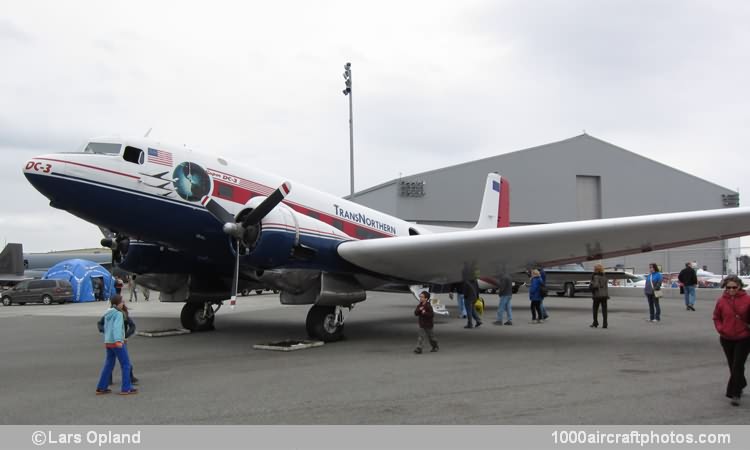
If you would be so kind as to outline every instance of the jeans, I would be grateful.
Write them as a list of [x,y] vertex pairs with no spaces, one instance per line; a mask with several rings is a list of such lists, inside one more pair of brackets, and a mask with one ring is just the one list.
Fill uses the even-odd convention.
[[506,312],[508,321],[512,321],[512,312],[511,301],[512,295],[505,296],[499,296],[499,304],[496,316],[496,321],[502,322],[503,318],[503,313]]
[[660,312],[661,312],[659,303],[659,299],[652,294],[646,294],[649,306],[649,312],[650,320],[655,320],[660,321]]
[[467,319],[468,321],[467,326],[473,326],[472,321],[472,317],[476,322],[477,324],[481,324],[482,321],[478,315],[474,306],[476,299],[470,300],[464,297],[465,302],[464,303],[467,313]]
[[459,317],[463,317],[467,316],[466,311],[466,307],[463,294],[457,294],[458,309],[459,313]]
[[685,305],[688,306],[692,306],[695,304],[696,296],[696,286],[694,285],[685,285],[684,287],[684,291]]
[[108,383],[111,378],[115,363],[115,359],[119,360],[122,374],[122,379],[121,392],[127,392],[132,389],[131,380],[131,365],[126,347],[121,347],[119,348],[106,348],[106,354],[105,363],[101,373],[99,381],[97,385],[97,389],[102,390],[107,389]]
[[608,319],[607,312],[607,297],[603,298],[593,298],[593,304],[592,302],[593,310],[593,324],[598,326],[598,313],[600,305],[601,305],[603,321],[603,326],[606,327],[608,326],[607,317]]
[[530,307],[532,315],[532,321],[538,320],[542,320],[543,319],[543,315],[541,309],[541,301],[533,301],[533,300],[529,303],[531,303]]

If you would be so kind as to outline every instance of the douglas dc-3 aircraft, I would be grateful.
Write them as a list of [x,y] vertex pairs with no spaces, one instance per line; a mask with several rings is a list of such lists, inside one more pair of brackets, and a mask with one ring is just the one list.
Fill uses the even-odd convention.
[[423,284],[442,291],[465,280],[488,275],[643,252],[750,234],[750,207],[500,228],[500,193],[503,180],[496,174],[488,174],[479,221],[475,229],[435,234],[426,228],[264,172],[248,161],[243,164],[148,139],[93,139],[81,152],[48,154],[32,158],[23,168],[27,180],[50,201],[51,205],[113,232],[102,244],[112,248],[123,269],[139,274],[140,282],[162,292],[162,301],[186,302],[181,314],[182,325],[194,331],[212,329],[216,310],[229,298],[233,305],[239,280],[254,281],[281,291],[281,304],[311,304],[306,323],[309,336],[329,342],[341,339],[344,322],[344,310],[366,299],[366,290],[408,291],[411,285]]

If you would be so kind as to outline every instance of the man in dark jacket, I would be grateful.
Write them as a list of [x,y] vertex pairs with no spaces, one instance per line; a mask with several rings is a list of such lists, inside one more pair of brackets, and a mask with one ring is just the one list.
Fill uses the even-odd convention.
[[[481,326],[482,322],[474,306],[480,294],[477,279],[470,279],[462,283],[462,291],[464,296],[467,318],[467,325],[463,328],[472,328]],[[472,322],[472,318],[476,322],[475,326]]]
[[678,278],[679,282],[684,286],[684,299],[687,311],[695,311],[694,307],[696,296],[696,287],[698,283],[696,270],[692,267],[692,263],[688,262],[683,270],[679,273]]
[[419,320],[419,331],[417,345],[413,352],[421,355],[424,338],[428,339],[431,345],[431,352],[437,352],[439,349],[438,343],[434,335],[433,329],[434,325],[433,319],[434,315],[433,309],[429,300],[430,294],[426,291],[422,291],[419,295],[419,303],[414,312],[415,316],[418,316]]

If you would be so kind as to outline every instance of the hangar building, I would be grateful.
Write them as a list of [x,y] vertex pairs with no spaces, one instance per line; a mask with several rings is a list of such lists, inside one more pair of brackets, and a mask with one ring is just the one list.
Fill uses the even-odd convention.
[[[738,193],[583,133],[565,140],[417,174],[401,177],[356,193],[352,198],[356,202],[415,223],[469,228],[478,218],[486,173],[497,172],[510,183],[510,216],[511,226],[662,213],[734,207],[739,205]],[[740,239],[731,239],[669,250],[609,259],[602,262],[609,267],[620,266],[639,274],[647,272],[649,261],[661,264],[663,271],[674,272],[683,269],[686,261],[697,261],[699,265],[715,273],[737,272],[737,259],[740,254]]]

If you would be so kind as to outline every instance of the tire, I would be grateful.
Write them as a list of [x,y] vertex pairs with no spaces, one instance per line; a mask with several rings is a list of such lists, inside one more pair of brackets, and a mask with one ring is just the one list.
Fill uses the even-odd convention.
[[12,304],[12,300],[9,296],[6,296],[2,297],[2,304],[5,306],[9,306]]
[[241,291],[241,295],[244,296],[248,296],[250,292],[248,289],[244,289]]
[[575,289],[573,283],[566,283],[564,289],[564,294],[568,297],[573,298],[575,295]]
[[331,306],[313,305],[309,311],[307,316],[306,323],[307,332],[310,337],[325,342],[334,342],[342,339],[344,324],[337,326],[334,325],[335,317],[337,312],[335,306]]
[[192,303],[188,302],[183,306],[180,317],[182,326],[192,332],[210,331],[214,329],[214,322],[215,316],[211,307],[207,318],[203,318],[203,303]]
[[51,296],[46,294],[42,296],[41,300],[44,305],[51,305],[53,300]]

